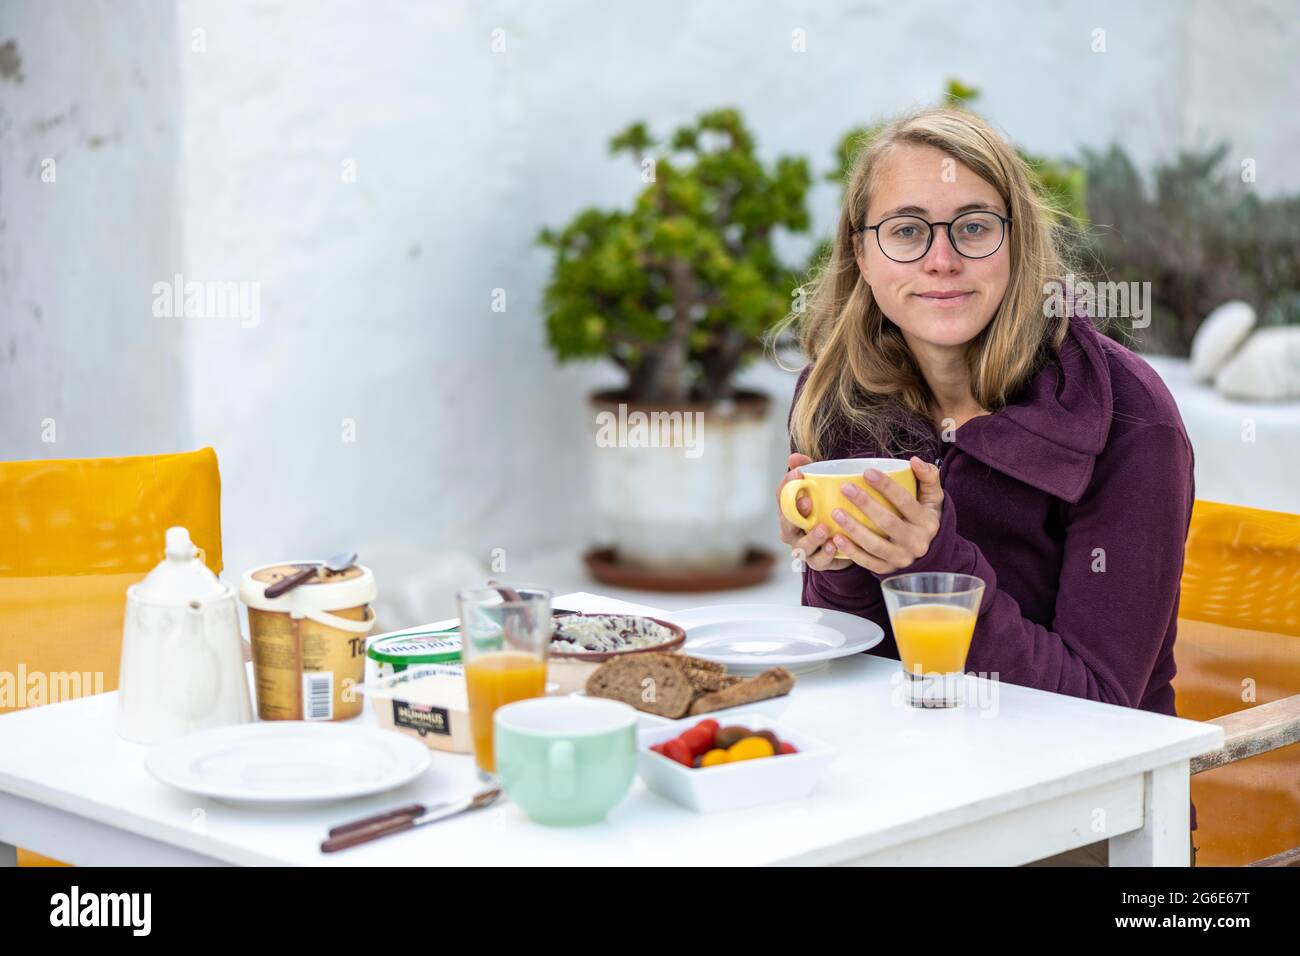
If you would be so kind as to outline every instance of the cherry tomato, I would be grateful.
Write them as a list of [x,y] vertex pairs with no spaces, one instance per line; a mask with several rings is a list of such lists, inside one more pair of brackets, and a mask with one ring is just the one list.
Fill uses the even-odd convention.
[[730,762],[730,758],[727,750],[717,749],[713,749],[706,753],[700,760],[700,767],[708,767],[720,765]]
[[701,755],[714,747],[714,730],[701,724],[689,729],[681,734],[679,738],[687,745],[693,755]]
[[693,755],[685,742],[679,737],[664,743],[663,755],[689,768],[694,768]]
[[797,749],[791,743],[784,741],[780,744],[779,754],[793,754],[798,753]]
[[727,751],[729,762],[736,762],[746,760],[763,758],[773,756],[775,752],[770,742],[765,737],[753,736],[744,739],[731,746]]

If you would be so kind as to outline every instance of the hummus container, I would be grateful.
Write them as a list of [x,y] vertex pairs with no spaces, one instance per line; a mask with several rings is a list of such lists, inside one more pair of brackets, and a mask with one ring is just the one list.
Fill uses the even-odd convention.
[[367,649],[367,667],[366,678],[368,683],[396,675],[414,667],[435,664],[453,664],[461,662],[461,642],[458,628],[453,627],[438,631],[414,629],[378,635],[370,639]]
[[380,726],[419,740],[431,749],[459,753],[472,753],[473,745],[469,721],[464,670],[460,664],[415,665],[399,673],[363,684],[359,689],[370,701],[372,709]]
[[[320,561],[296,561],[266,565],[246,572],[241,579],[240,598],[248,607],[258,715],[261,720],[345,720],[359,715],[363,703],[355,691],[364,680],[366,636],[374,626],[375,615],[371,605],[377,594],[373,573],[358,564],[338,573],[327,572]],[[279,597],[266,598],[266,588],[310,565],[319,566],[315,576]]]

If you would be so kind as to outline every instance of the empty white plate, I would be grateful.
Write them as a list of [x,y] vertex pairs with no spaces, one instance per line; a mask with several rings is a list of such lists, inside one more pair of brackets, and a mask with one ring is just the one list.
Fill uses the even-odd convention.
[[181,790],[237,804],[299,804],[341,800],[386,791],[411,781],[430,765],[430,750],[418,741],[378,728],[318,722],[268,721],[218,728],[177,738],[160,745],[145,758],[146,767],[158,780]]
[[685,628],[687,636],[683,651],[691,655],[722,663],[735,673],[754,673],[776,666],[783,666],[795,673],[818,669],[830,660],[866,651],[883,641],[883,630],[873,622],[849,613],[806,606],[784,605],[747,605],[737,604],[701,607],[668,613],[663,617]]

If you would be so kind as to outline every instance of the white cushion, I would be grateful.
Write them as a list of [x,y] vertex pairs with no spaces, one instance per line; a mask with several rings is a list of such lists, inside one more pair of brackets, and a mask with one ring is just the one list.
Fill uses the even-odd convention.
[[1255,311],[1248,303],[1240,301],[1230,301],[1214,309],[1204,320],[1195,334],[1191,347],[1190,362],[1193,376],[1197,381],[1210,382],[1240,345],[1246,340],[1255,324],[1256,318]]
[[1300,326],[1264,328],[1256,331],[1219,372],[1215,379],[1215,388],[1222,394],[1235,398],[1272,401],[1300,397]]

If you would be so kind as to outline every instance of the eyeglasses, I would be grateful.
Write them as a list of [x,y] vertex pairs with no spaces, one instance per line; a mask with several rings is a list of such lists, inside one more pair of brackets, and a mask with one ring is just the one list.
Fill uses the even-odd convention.
[[961,215],[949,222],[930,222],[915,216],[904,215],[888,217],[876,225],[859,227],[858,232],[875,231],[879,247],[884,255],[894,261],[904,263],[919,260],[927,254],[933,242],[935,227],[946,227],[950,244],[963,257],[974,259],[986,258],[998,251],[1004,241],[1007,228],[1013,220],[991,212],[973,211]]

